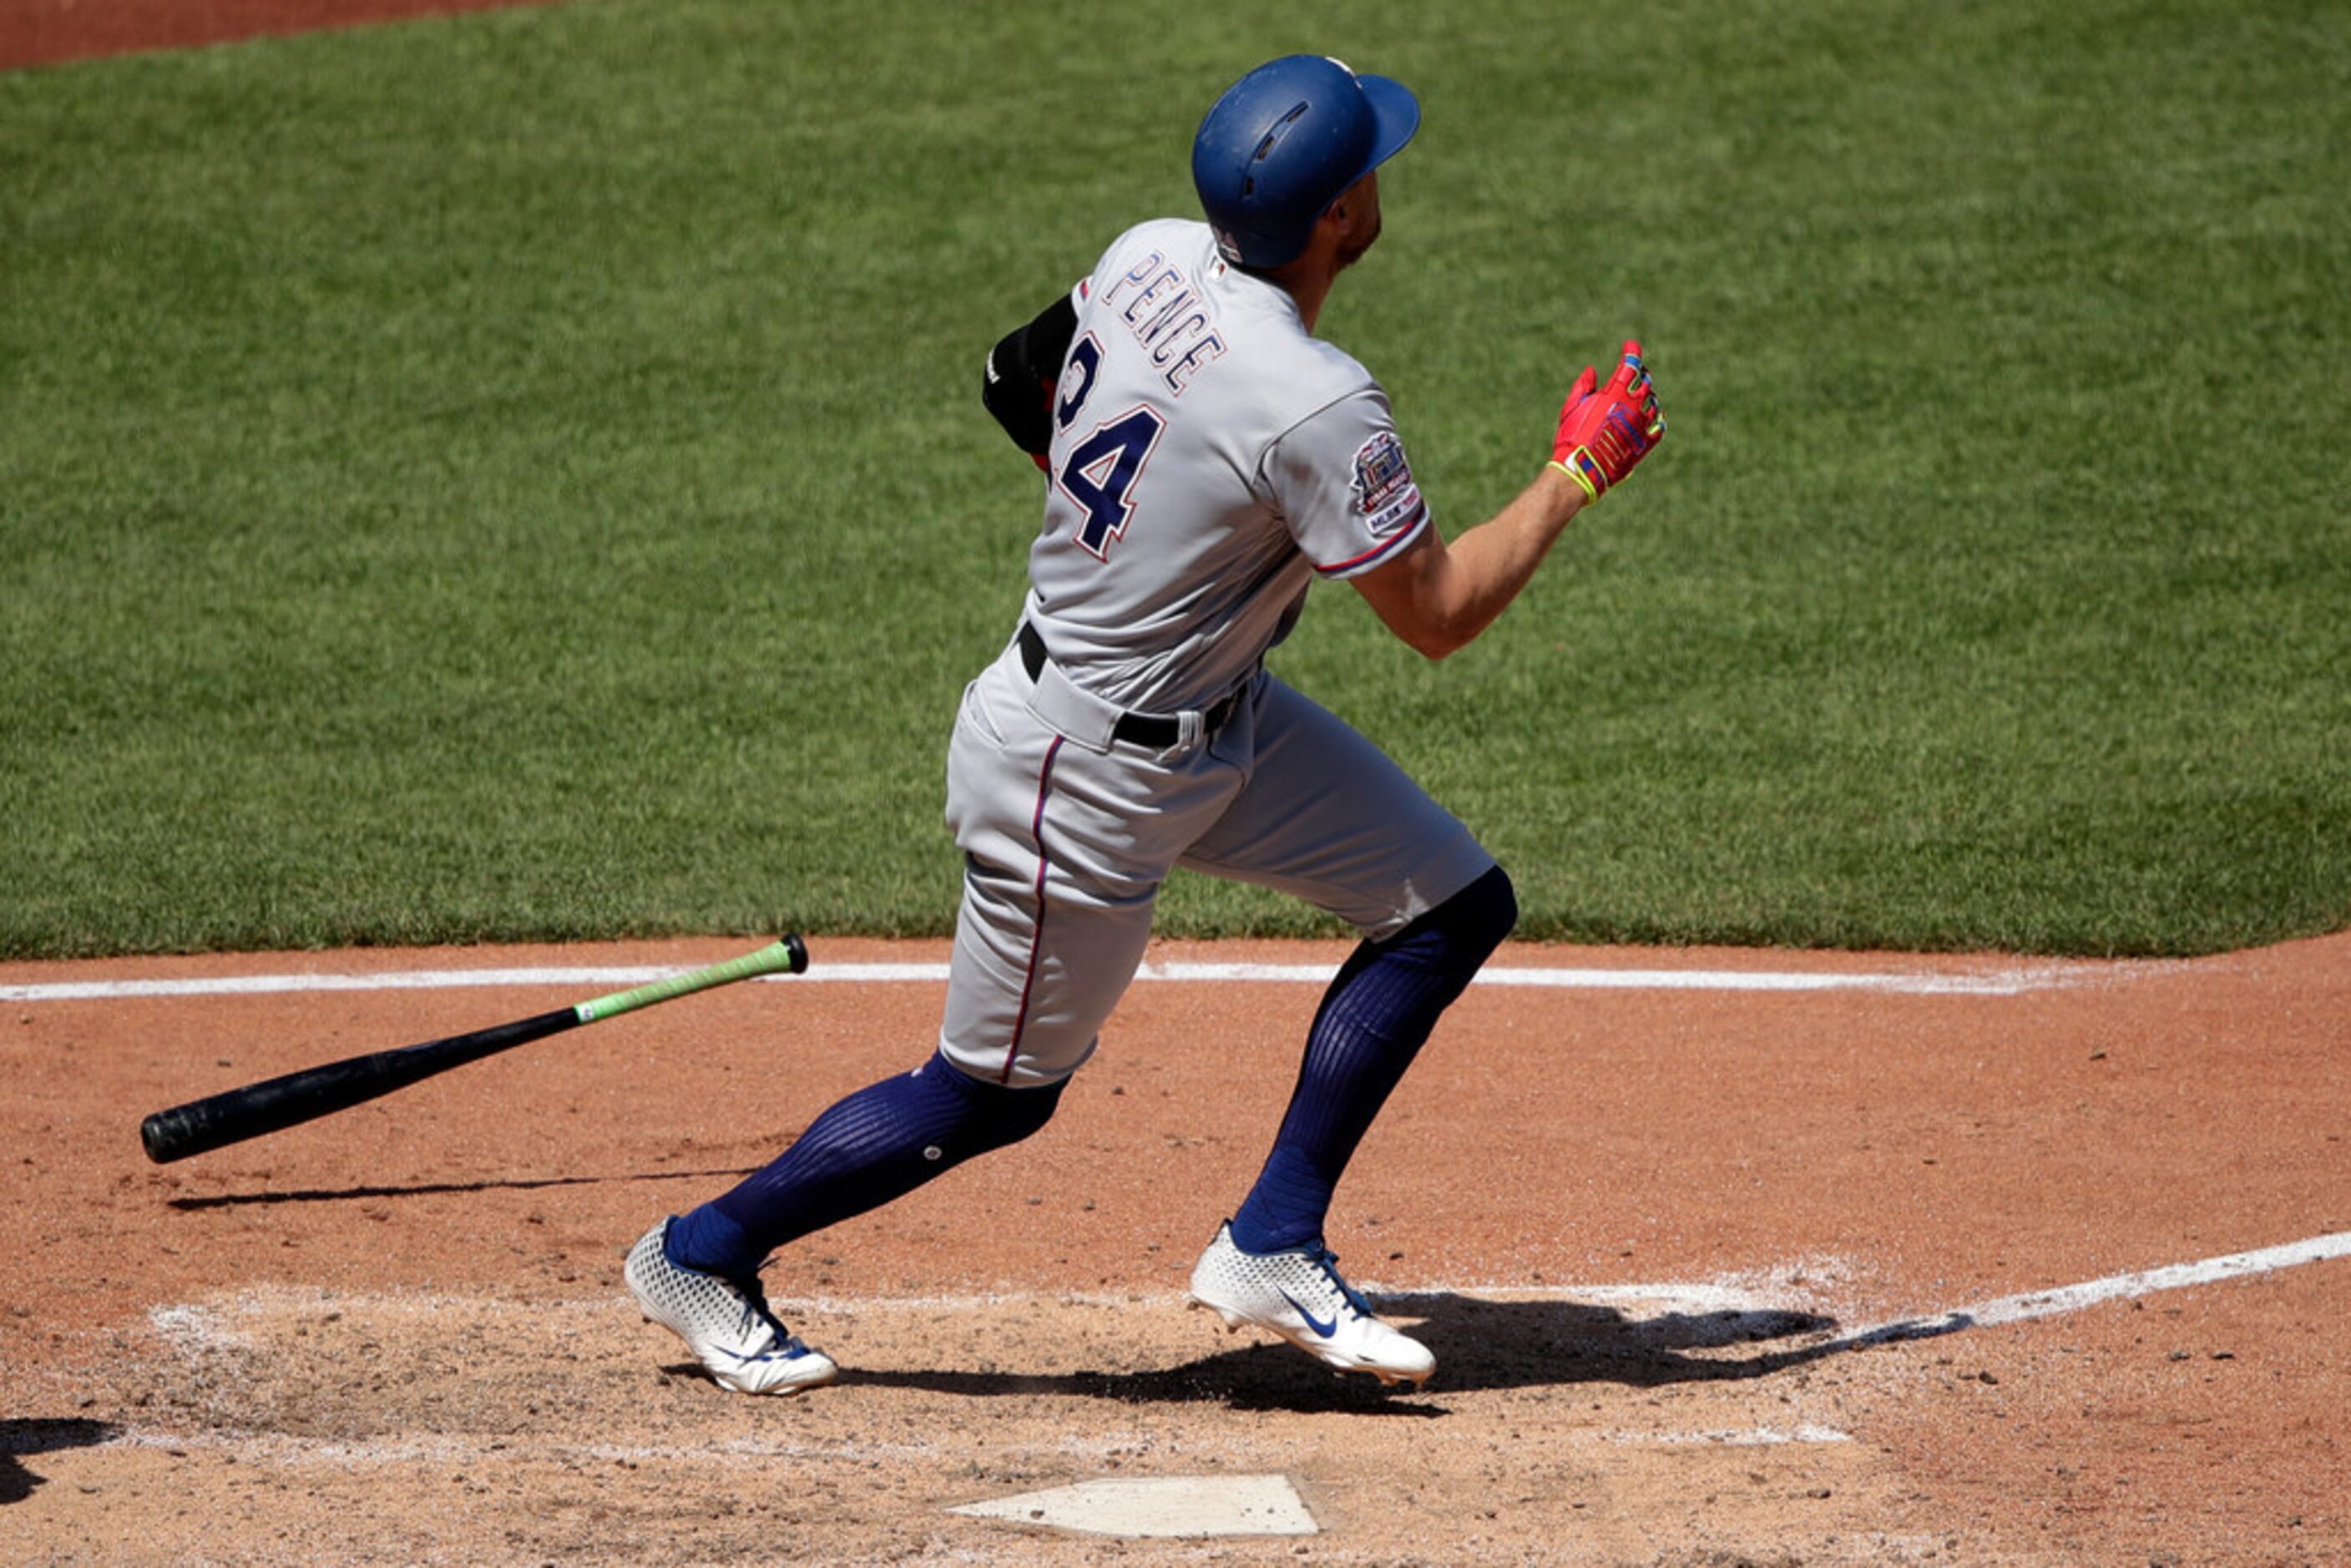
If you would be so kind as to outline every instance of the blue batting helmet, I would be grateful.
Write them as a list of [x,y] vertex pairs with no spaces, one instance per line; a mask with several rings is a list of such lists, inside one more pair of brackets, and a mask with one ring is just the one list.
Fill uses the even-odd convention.
[[1225,258],[1242,267],[1262,268],[1281,266],[1301,255],[1322,214],[1346,190],[1404,146],[1417,130],[1420,106],[1409,89],[1389,78],[1357,74],[1338,60],[1299,54],[1273,60],[1250,71],[1224,93],[1201,121],[1193,148],[1193,174],[1197,193]]

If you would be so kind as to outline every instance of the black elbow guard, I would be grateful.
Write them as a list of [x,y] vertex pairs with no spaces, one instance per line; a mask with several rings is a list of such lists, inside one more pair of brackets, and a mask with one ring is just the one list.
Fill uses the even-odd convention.
[[1076,325],[1075,308],[1065,295],[1030,321],[997,342],[987,357],[982,390],[983,403],[1018,447],[1033,455],[1042,455],[1050,444],[1051,399]]

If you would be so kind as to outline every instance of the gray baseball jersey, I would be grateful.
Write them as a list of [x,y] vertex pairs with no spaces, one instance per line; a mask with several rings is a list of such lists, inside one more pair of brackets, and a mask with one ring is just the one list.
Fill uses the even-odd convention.
[[1142,225],[1120,238],[1073,295],[1079,322],[1055,398],[1049,486],[1042,528],[1030,554],[1030,616],[1058,662],[1079,685],[1129,708],[1166,712],[1206,704],[1235,687],[1293,623],[1311,579],[1351,577],[1408,546],[1429,523],[1384,393],[1356,360],[1306,332],[1289,294],[1222,261],[1206,224],[1168,220]]
[[[1029,646],[1018,639],[967,688],[949,751],[947,818],[967,862],[940,1049],[964,1071],[1000,1083],[1050,1083],[1082,1063],[1144,955],[1156,892],[1176,864],[1276,888],[1314,903],[1373,938],[1393,935],[1494,865],[1468,831],[1366,738],[1262,669],[1262,656],[1291,629],[1313,580],[1348,578],[1394,558],[1431,525],[1382,392],[1355,360],[1311,336],[1285,291],[1222,262],[1206,225],[1168,219],[1123,235],[1071,297],[1078,319],[1054,400],[1045,517],[1029,558]],[[1170,733],[1137,744],[1133,716],[1156,718]]]

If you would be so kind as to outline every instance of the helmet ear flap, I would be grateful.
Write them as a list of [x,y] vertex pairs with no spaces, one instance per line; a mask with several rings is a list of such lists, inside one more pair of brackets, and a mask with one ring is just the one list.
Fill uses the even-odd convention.
[[1364,176],[1406,143],[1418,126],[1418,104],[1408,89],[1385,78],[1359,76],[1337,60],[1300,54],[1268,62],[1244,76],[1219,99],[1201,122],[1192,153],[1196,189],[1226,260],[1247,268],[1281,267],[1304,252],[1320,216]]

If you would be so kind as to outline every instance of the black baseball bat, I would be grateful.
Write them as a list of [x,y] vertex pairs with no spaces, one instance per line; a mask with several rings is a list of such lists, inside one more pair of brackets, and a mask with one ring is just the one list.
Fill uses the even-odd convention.
[[143,1120],[140,1131],[146,1154],[153,1163],[168,1163],[277,1131],[360,1104],[459,1066],[522,1044],[669,999],[759,975],[805,972],[809,959],[803,940],[794,933],[752,954],[543,1014],[458,1035],[325,1063],[153,1113]]

